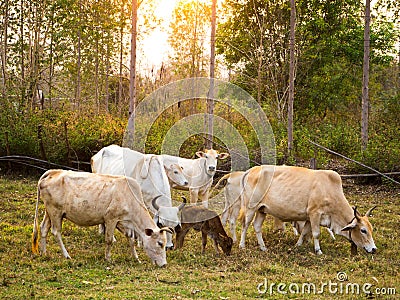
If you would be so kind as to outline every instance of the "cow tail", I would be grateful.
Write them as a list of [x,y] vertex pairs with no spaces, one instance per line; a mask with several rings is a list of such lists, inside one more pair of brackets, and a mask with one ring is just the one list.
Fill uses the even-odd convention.
[[243,175],[240,181],[240,195],[241,207],[239,213],[238,219],[243,225],[245,221],[246,210],[247,208],[247,203],[245,203],[244,195],[245,191],[245,179],[249,173],[249,170],[247,170]]
[[231,174],[232,173],[229,173],[225,175],[221,178],[219,180],[214,187],[214,189],[218,189],[221,187],[219,186],[223,187],[227,184],[227,180],[230,178]]
[[39,231],[38,220],[38,209],[40,197],[40,189],[38,185],[37,192],[37,197],[35,214],[33,227],[32,240],[32,252],[35,254],[39,254],[38,243],[38,235]]

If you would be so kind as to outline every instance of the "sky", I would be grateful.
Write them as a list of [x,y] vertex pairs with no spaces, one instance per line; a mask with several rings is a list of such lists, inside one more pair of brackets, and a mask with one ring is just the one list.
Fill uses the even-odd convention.
[[162,29],[161,27],[156,29],[141,42],[143,51],[139,56],[141,60],[141,64],[143,68],[151,69],[154,66],[159,67],[163,61],[167,60],[170,49],[168,42],[168,34],[163,28],[168,28],[170,21],[172,17],[172,13],[177,0],[159,0],[159,4],[155,11],[156,16],[163,20]]

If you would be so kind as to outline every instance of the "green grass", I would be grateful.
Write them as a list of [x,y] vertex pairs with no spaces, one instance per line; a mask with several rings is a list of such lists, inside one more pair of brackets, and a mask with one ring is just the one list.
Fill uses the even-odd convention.
[[[400,263],[400,217],[399,213],[400,189],[378,186],[367,186],[345,185],[345,193],[351,205],[357,205],[361,213],[374,205],[379,205],[370,220],[374,227],[374,239],[379,251],[372,256],[360,251],[357,256],[350,256],[350,245],[342,236],[333,242],[326,231],[322,231],[321,245],[324,252],[322,256],[313,255],[313,245],[307,244],[298,249],[294,246],[297,239],[288,225],[285,233],[273,233],[271,217],[266,219],[264,233],[267,248],[266,252],[260,252],[252,228],[248,232],[247,249],[241,251],[235,244],[230,257],[215,256],[211,241],[207,247],[207,254],[201,255],[201,234],[194,232],[189,233],[181,250],[167,252],[168,266],[161,269],[152,265],[141,248],[137,250],[143,264],[137,263],[130,254],[127,241],[117,232],[117,240],[112,249],[112,264],[104,260],[104,238],[98,235],[96,227],[80,228],[67,221],[63,225],[63,240],[72,258],[68,260],[63,258],[53,236],[48,234],[48,256],[34,256],[31,251],[31,236],[36,197],[36,179],[0,177],[0,299],[7,299],[147,299],[233,299],[258,298],[327,299],[331,298],[352,299],[365,298],[364,292],[346,294],[346,284],[373,284],[371,291],[375,292],[377,288],[396,288],[396,295],[375,296],[381,299],[395,299],[400,293],[399,275]],[[316,294],[291,294],[289,289],[301,288],[304,283],[316,285]],[[269,287],[274,283],[272,296],[268,291],[264,294],[258,292],[257,285],[263,291],[265,281]],[[331,294],[327,285],[322,294],[318,294],[322,283],[331,284],[331,290],[338,289],[336,295]],[[283,296],[276,291],[278,283],[286,284],[285,291],[289,293]],[[340,283],[337,278],[337,272],[346,272],[348,280]],[[43,216],[43,203],[39,213]]]

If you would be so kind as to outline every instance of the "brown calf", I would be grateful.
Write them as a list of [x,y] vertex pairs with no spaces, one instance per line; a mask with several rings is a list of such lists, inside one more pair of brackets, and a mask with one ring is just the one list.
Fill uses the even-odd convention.
[[176,231],[176,248],[180,248],[183,246],[184,238],[188,231],[192,228],[202,232],[202,253],[204,253],[207,241],[207,235],[213,240],[216,253],[219,254],[218,244],[226,255],[230,255],[233,242],[231,237],[226,234],[220,219],[217,213],[202,206],[192,206],[182,208],[181,223],[181,228]]

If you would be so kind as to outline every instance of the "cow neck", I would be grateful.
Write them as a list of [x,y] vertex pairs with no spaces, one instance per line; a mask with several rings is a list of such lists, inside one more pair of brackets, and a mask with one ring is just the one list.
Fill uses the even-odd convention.
[[335,234],[341,235],[349,239],[349,241],[352,241],[351,236],[351,229],[347,232],[342,232],[344,231],[340,230],[349,224],[355,219],[354,214],[354,212],[346,200],[346,208],[342,210],[337,210],[338,214],[338,216],[334,222],[336,226],[335,226],[334,230]]

